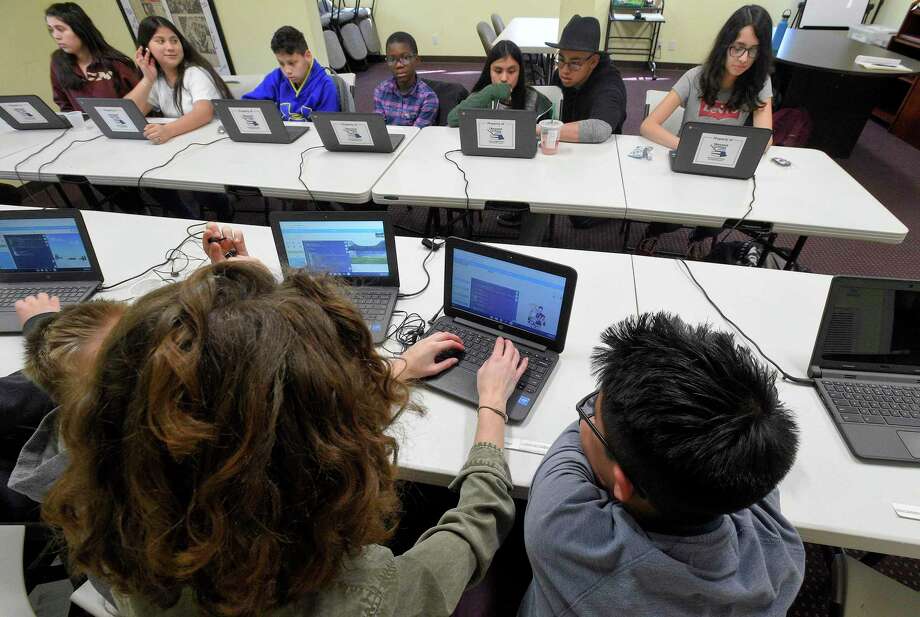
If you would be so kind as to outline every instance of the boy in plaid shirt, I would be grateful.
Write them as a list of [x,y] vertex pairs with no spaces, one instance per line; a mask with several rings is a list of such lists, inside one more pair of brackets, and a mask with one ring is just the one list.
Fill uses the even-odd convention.
[[433,124],[437,117],[439,102],[436,93],[425,83],[418,79],[416,71],[419,60],[416,41],[410,34],[403,32],[394,32],[386,41],[386,61],[393,73],[394,77],[379,84],[374,92],[374,111],[384,115],[386,123],[390,125],[425,127]]

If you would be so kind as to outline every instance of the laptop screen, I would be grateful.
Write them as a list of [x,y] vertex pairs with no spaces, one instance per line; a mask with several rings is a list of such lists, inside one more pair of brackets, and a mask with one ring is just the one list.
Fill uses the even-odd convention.
[[920,365],[920,289],[899,289],[881,286],[862,286],[836,285],[831,300],[831,313],[827,322],[821,354],[822,363],[846,364],[865,363],[886,365],[890,369]]
[[469,312],[484,318],[524,330],[552,340],[556,340],[560,319],[566,283],[565,277],[464,250],[454,249],[450,301],[453,308]]
[[280,221],[279,225],[289,266],[295,268],[304,268],[346,278],[389,277],[390,273],[384,224],[383,220],[329,220],[325,221]]
[[0,272],[8,273],[51,272],[93,272],[93,267],[75,220],[71,218],[49,218],[0,219]]

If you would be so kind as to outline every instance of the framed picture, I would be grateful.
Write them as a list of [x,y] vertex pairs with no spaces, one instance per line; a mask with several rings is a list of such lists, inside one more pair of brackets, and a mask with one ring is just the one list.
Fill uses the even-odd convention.
[[149,16],[160,16],[170,20],[182,34],[211,64],[222,75],[234,75],[234,69],[215,8],[211,0],[116,0],[131,33],[136,47],[139,22]]

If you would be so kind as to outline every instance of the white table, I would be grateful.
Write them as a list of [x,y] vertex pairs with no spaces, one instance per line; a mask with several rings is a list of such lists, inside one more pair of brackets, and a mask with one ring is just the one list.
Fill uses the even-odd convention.
[[460,151],[459,129],[446,127],[425,127],[373,188],[374,201],[381,204],[401,204],[467,208],[463,174],[443,156],[446,152],[457,150],[449,155],[465,172],[468,179],[469,209],[483,209],[486,201],[499,201],[529,204],[532,212],[623,218],[626,210],[626,202],[619,179],[620,173],[616,140],[612,138],[602,144],[579,144],[561,143],[557,154],[548,156],[538,152],[534,159],[464,156]]
[[[801,446],[797,462],[781,486],[782,508],[807,541],[920,558],[920,523],[896,517],[891,502],[920,505],[920,468],[862,463],[850,454],[813,389],[779,382],[780,397],[796,416],[801,432]],[[671,310],[690,322],[712,322],[716,328],[728,329],[675,261],[578,251],[514,247],[525,252],[569,264],[580,272],[567,343],[557,368],[533,413],[522,425],[509,427],[508,437],[551,443],[563,428],[576,419],[575,402],[595,386],[589,371],[589,354],[604,327],[635,312],[631,265],[634,259],[639,310]],[[690,267],[717,303],[786,370],[802,376],[810,355],[831,277],[694,263]],[[421,388],[415,395],[429,410],[422,416],[407,413],[392,431],[400,442],[400,464],[403,477],[445,485],[460,468],[473,441],[475,421],[471,407]],[[165,248],[175,246],[184,236],[188,221],[86,211],[85,218],[107,281],[119,280],[160,261]],[[419,297],[398,303],[397,307],[430,317],[442,302],[443,250],[430,259],[431,287]],[[403,289],[418,289],[424,281],[420,263],[426,252],[415,238],[398,238],[397,247]],[[509,449],[507,456],[518,495],[525,495],[541,456]],[[269,228],[243,225],[250,251],[276,270],[278,263]],[[0,372],[9,373],[22,365],[21,337],[0,337]],[[128,299],[134,294],[131,284],[104,295]],[[123,230],[143,229],[143,242]]]
[[559,18],[531,17],[515,17],[510,21],[502,32],[497,37],[495,42],[506,40],[514,42],[521,49],[522,53],[539,54],[554,54],[557,50],[546,45],[546,42],[556,42],[559,38]]
[[[0,128],[0,160],[9,159],[9,171],[12,172],[15,165],[30,155],[39,151],[64,133],[64,129],[29,130],[25,131],[14,130],[4,123]],[[4,179],[17,179],[14,173],[0,175]],[[69,134],[60,138],[59,142],[66,144],[71,138]]]

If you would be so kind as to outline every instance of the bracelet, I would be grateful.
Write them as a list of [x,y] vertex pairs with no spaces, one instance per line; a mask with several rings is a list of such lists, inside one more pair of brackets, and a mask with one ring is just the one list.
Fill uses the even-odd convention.
[[503,421],[507,423],[509,419],[507,413],[496,408],[489,406],[482,405],[477,408],[477,412],[483,409],[489,410],[502,417]]

